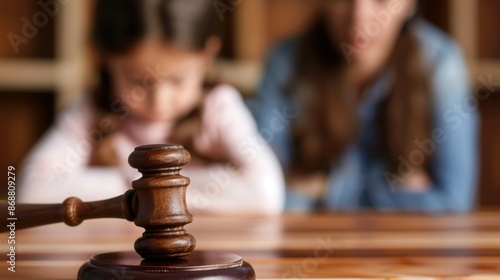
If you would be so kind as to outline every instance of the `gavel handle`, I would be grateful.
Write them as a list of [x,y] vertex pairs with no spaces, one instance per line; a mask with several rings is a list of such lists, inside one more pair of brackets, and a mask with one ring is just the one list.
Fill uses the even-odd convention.
[[[20,229],[56,223],[63,222],[70,226],[78,226],[83,220],[99,218],[121,218],[133,221],[136,213],[137,205],[134,190],[129,190],[125,193],[117,197],[101,201],[87,202],[82,202],[79,198],[73,197],[68,198],[61,204],[15,204],[14,216],[10,216],[8,210],[9,205],[7,201],[0,201],[0,210],[3,216],[7,214],[7,218],[1,220],[6,221],[15,221],[15,229]],[[10,231],[9,227],[0,227],[0,232]]]

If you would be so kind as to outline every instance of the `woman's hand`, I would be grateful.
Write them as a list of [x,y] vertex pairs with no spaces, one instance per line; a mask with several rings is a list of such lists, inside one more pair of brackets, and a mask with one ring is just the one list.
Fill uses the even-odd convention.
[[410,176],[405,179],[402,185],[402,189],[409,192],[424,192],[429,190],[432,183],[432,182],[429,175],[428,175],[427,171],[422,168],[420,168],[415,170]]
[[293,174],[289,174],[286,179],[287,179],[287,184],[291,190],[296,193],[300,194],[309,198],[315,201],[321,200],[326,192],[327,178],[326,174],[323,172],[317,172],[310,174],[305,175]]

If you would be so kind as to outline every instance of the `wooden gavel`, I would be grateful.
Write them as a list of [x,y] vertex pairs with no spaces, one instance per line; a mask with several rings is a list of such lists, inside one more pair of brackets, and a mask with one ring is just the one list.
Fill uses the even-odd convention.
[[[70,226],[79,225],[83,220],[99,218],[119,218],[126,219],[145,229],[141,237],[136,240],[134,247],[137,253],[145,259],[152,260],[186,256],[194,249],[196,242],[193,236],[187,233],[183,227],[192,221],[192,217],[187,208],[185,195],[187,186],[190,182],[189,178],[179,175],[180,170],[191,160],[189,152],[180,145],[148,145],[135,148],[128,160],[130,165],[143,174],[141,178],[132,182],[132,189],[117,197],[106,200],[93,202],[83,202],[78,198],[70,197],[61,204],[17,204],[15,212],[16,219],[16,229],[27,228],[54,223],[63,222]],[[1,201],[0,206],[5,212],[8,206],[6,201]],[[4,232],[9,229],[3,226],[0,231]]]

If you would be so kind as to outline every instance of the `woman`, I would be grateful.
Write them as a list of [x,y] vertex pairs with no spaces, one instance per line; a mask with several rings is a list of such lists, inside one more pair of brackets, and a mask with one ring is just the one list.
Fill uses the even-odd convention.
[[[314,209],[349,210],[363,208],[434,212],[448,212],[467,211],[473,207],[477,173],[477,118],[475,110],[466,104],[470,89],[467,71],[459,48],[449,37],[430,24],[415,17],[416,1],[402,0],[325,0],[318,19],[304,35],[281,44],[270,54],[262,83],[253,106],[260,131],[273,148],[286,172],[288,188],[287,205],[289,209]],[[284,121],[276,123],[277,113],[285,116]]]

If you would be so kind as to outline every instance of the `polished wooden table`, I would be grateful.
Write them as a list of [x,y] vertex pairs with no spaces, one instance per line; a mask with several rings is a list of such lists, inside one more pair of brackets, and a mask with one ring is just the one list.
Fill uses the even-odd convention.
[[[416,279],[500,279],[500,210],[463,215],[427,216],[423,215],[358,213],[354,214],[292,214],[271,218],[248,217],[244,218],[229,218],[196,216],[193,223],[187,226],[188,231],[197,238],[197,250],[215,250],[235,252],[243,256],[254,268],[259,279],[308,278]],[[80,226],[72,228],[61,224],[45,226],[16,232],[16,273],[8,272],[6,261],[6,233],[0,235],[0,250],[3,257],[0,266],[0,279],[75,279],[79,267],[93,254],[114,251],[133,250],[133,242],[143,231],[128,221],[106,219],[83,222]],[[112,280],[130,280],[124,272],[116,272]]]

